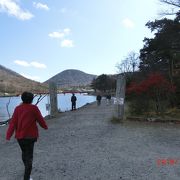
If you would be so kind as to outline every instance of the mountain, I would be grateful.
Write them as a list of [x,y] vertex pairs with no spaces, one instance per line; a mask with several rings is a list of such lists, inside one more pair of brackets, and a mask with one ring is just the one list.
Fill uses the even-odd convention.
[[45,84],[40,83],[26,78],[15,72],[1,65],[0,66],[0,95],[2,95],[6,93],[15,94],[16,94],[20,93],[24,91],[39,92],[43,92],[47,89],[47,85]]
[[71,69],[63,71],[60,73],[54,76],[48,80],[44,83],[37,82],[26,78],[19,74],[1,65],[0,66],[0,95],[4,95],[5,93],[14,94],[19,94],[23,92],[24,91],[30,91],[34,93],[39,92],[47,92],[48,88],[48,82],[52,81],[56,83],[59,87],[66,87],[81,86],[85,86],[90,85],[92,81],[96,76],[97,75],[88,74],[78,70]]
[[90,85],[92,81],[96,76],[97,75],[88,74],[79,70],[71,69],[67,69],[69,70],[61,71],[63,72],[57,74],[51,78],[46,81],[46,83],[50,82],[54,82],[59,86],[57,87],[64,88],[70,87],[77,86],[75,87],[80,86],[85,86]]

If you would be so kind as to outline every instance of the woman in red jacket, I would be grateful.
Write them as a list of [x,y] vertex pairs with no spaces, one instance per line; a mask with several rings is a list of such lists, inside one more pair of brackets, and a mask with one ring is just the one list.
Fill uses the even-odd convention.
[[24,164],[25,168],[24,176],[24,180],[29,180],[32,168],[33,155],[34,143],[37,141],[38,135],[39,137],[37,124],[38,122],[40,126],[45,129],[48,129],[47,125],[38,108],[36,105],[31,104],[33,100],[34,95],[32,93],[28,92],[24,92],[21,96],[23,103],[16,107],[13,114],[12,118],[10,121],[6,136],[6,139],[9,141],[15,130],[15,136],[22,151],[22,160]]

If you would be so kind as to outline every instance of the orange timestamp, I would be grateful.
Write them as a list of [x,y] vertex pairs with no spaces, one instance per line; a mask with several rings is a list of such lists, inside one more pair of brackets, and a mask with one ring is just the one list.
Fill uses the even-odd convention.
[[163,158],[161,159],[157,159],[156,162],[157,166],[170,166],[177,165],[179,163],[180,159],[178,158]]

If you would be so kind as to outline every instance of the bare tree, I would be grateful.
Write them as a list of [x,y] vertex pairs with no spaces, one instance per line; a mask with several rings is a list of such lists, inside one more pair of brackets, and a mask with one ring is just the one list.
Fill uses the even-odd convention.
[[11,118],[9,110],[9,106],[11,99],[11,97],[9,97],[9,99],[6,105],[6,109],[8,114],[9,120]]
[[[11,118],[11,116],[9,110],[9,106],[11,101],[11,97],[9,97],[9,99],[7,103],[6,104],[6,108],[8,115],[9,119],[8,117],[8,120],[1,122],[0,121],[0,126],[7,125],[9,121]],[[35,104],[36,105],[38,105],[39,102],[47,96],[47,94],[39,94],[39,96]],[[37,93],[34,97],[38,96],[38,95]]]
[[160,2],[170,5],[175,7],[179,7],[180,9],[180,0],[160,0]]
[[[42,95],[44,94],[39,94],[39,96],[36,103],[34,104],[37,105],[38,105],[39,102],[47,96],[47,94]],[[34,97],[38,96],[38,95],[37,93]]]
[[118,73],[134,72],[137,70],[138,70],[139,60],[139,55],[136,53],[132,51],[133,52],[130,52],[126,58],[121,61],[121,63],[117,63],[116,68],[118,69]]
[[166,10],[160,14],[164,15],[174,15],[178,13],[179,11],[180,13],[180,8],[179,10],[180,6],[180,0],[158,0],[163,4],[165,4],[169,6],[170,8],[167,9],[169,10]]

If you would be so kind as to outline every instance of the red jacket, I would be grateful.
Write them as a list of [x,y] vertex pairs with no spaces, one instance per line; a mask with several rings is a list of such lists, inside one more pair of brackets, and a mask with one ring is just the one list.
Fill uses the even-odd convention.
[[22,104],[16,107],[15,109],[7,131],[6,135],[6,139],[9,141],[15,130],[15,137],[16,139],[29,138],[38,138],[39,134],[38,133],[37,121],[41,127],[45,129],[49,129],[48,128],[45,121],[40,112],[37,106],[32,104],[28,104],[22,103]]

